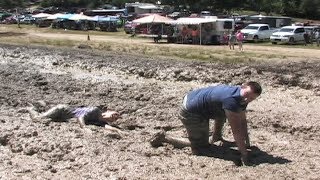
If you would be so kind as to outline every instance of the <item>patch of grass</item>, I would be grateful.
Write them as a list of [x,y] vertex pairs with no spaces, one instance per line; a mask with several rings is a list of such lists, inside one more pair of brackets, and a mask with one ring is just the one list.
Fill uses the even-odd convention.
[[[267,55],[256,54],[252,53],[245,53],[235,52],[220,50],[205,50],[205,51],[200,48],[181,48],[163,47],[147,45],[128,44],[124,45],[123,43],[107,42],[80,41],[70,40],[57,39],[47,38],[39,38],[33,37],[21,38],[5,37],[9,39],[5,42],[10,42],[18,44],[28,44],[45,45],[65,47],[73,47],[79,45],[80,43],[89,45],[94,49],[109,51],[130,53],[147,55],[150,56],[157,56],[174,57],[186,60],[197,60],[211,62],[219,62],[232,63],[247,62],[253,57],[259,58],[267,57]],[[271,56],[269,54],[269,59]]]
[[95,31],[90,31],[92,30],[87,31],[73,30],[55,29],[50,27],[45,27],[41,28],[37,27],[34,25],[29,25],[21,24],[19,29],[16,24],[10,24],[8,25],[2,25],[2,28],[0,29],[6,29],[7,31],[14,32],[27,32],[29,31],[43,33],[51,33],[70,34],[79,34],[88,35],[86,34],[93,35],[104,35],[121,36],[125,35],[123,29],[118,29],[118,31],[116,32]]
[[[241,52],[237,50],[232,51],[225,47],[221,46],[203,46],[181,45],[177,46],[168,44],[158,44],[150,43],[148,39],[144,40],[140,38],[131,38],[125,35],[124,31],[114,32],[84,31],[65,31],[60,29],[42,28],[37,28],[34,26],[23,26],[19,28],[15,25],[9,25],[4,28],[6,31],[24,33],[26,38],[23,38],[15,36],[5,36],[0,38],[5,42],[20,44],[31,44],[69,47],[73,47],[81,44],[85,44],[90,46],[94,49],[106,51],[122,52],[127,53],[140,54],[151,56],[161,56],[186,60],[195,60],[211,62],[239,63],[256,61],[277,58],[286,58],[286,55],[280,55],[272,53],[265,53],[264,51],[258,52],[247,51]],[[94,37],[97,39],[101,35],[110,37],[103,41],[97,40],[85,41],[84,39],[64,40],[63,37],[56,38],[51,35],[47,37],[30,36],[26,32],[36,31],[43,33],[55,33],[60,34],[64,33],[71,34],[98,35]],[[270,43],[259,43],[259,45],[266,46],[272,45]],[[0,30],[4,30],[2,26]]]
[[269,46],[282,48],[281,47],[289,48],[310,49],[317,49],[318,47],[317,48],[316,43],[311,44],[307,44],[307,46],[305,46],[303,42],[301,42],[294,44],[289,44],[283,43],[273,44],[270,42],[263,42],[259,43],[259,45],[264,46]]

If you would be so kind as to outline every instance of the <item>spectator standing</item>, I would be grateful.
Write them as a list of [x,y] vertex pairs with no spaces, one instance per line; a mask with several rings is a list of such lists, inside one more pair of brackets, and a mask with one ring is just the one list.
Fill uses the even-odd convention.
[[320,43],[320,29],[318,29],[315,33],[315,38],[317,46],[319,47]]
[[228,36],[229,36],[228,39],[228,44],[231,51],[231,49],[234,50],[234,45],[236,41],[236,37],[234,33],[235,32],[231,32]]
[[237,43],[238,41],[239,50],[242,51],[243,51],[243,46],[244,34],[239,30],[238,30],[236,35]]
[[229,40],[228,36],[228,33],[226,32],[224,32],[223,37],[223,43],[224,45],[228,44],[228,38]]
[[309,35],[306,31],[303,35],[305,44],[306,47],[309,41]]
[[197,28],[195,27],[194,27],[191,32],[192,39],[192,43],[194,44],[198,44],[198,41],[199,37],[198,39],[199,35],[199,32]]
[[181,33],[182,37],[182,43],[186,43],[188,38],[188,30],[186,26],[183,26]]

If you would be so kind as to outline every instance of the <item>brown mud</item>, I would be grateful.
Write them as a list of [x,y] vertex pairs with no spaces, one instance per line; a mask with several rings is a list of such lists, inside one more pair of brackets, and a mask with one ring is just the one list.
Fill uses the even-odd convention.
[[[318,58],[301,60],[293,62],[286,61],[259,62],[232,64],[214,63],[168,59],[90,50],[1,45],[0,54],[0,179],[232,179],[319,179],[320,165],[320,107],[320,64]],[[188,147],[179,149],[167,144],[154,149],[148,141],[156,133],[164,130],[168,134],[186,138],[186,133],[179,120],[177,114],[184,94],[191,89],[218,83],[240,84],[247,80],[253,80],[261,83],[265,91],[259,99],[248,106],[248,122],[252,144],[257,147],[251,152],[254,167],[237,167],[238,155],[236,149],[214,146],[212,156],[192,156]],[[47,120],[32,121],[26,110],[28,103],[35,103],[39,101],[44,101],[51,105],[59,104],[105,106],[121,113],[122,118],[113,124],[129,134],[120,136],[109,132],[100,127],[89,126],[92,132],[82,130],[74,118],[67,122],[51,122]],[[223,135],[226,139],[233,140],[230,128],[227,124]]]

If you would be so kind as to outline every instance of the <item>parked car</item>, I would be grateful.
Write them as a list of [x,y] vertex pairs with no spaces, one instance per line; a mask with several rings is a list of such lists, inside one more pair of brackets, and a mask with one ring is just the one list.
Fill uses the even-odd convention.
[[31,17],[33,16],[28,16],[22,15],[24,16],[19,17],[19,22],[22,24],[34,24],[35,22],[35,18]]
[[207,16],[211,16],[213,14],[209,11],[201,11],[200,14],[201,17]]
[[268,24],[249,24],[249,25],[242,29],[241,31],[244,35],[244,41],[252,41],[256,42],[264,40],[270,40],[270,37],[273,32],[275,32],[275,29],[271,29]]
[[298,42],[302,42],[306,41],[304,39],[305,30],[303,26],[283,26],[278,32],[274,32],[270,37],[272,44],[276,44],[279,42],[288,43],[292,44]]

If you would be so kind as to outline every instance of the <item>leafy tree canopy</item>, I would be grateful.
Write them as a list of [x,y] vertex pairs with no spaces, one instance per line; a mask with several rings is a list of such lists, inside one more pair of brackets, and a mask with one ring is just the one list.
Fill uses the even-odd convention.
[[[208,10],[214,13],[230,13],[235,10],[239,10],[240,9],[266,13],[267,14],[277,14],[294,17],[300,17],[314,19],[320,19],[320,0],[196,0],[198,1],[190,0],[141,0],[138,2],[151,3],[155,4],[159,1],[164,5],[170,5],[175,7],[175,9],[188,9],[193,12],[199,12],[203,10]],[[130,2],[135,2],[138,0],[42,0],[39,4],[43,7],[49,7],[51,6],[67,8],[75,7],[88,8],[92,8],[101,7],[106,4],[110,4],[119,7],[124,7],[124,4]],[[7,9],[19,7],[24,7],[31,2],[39,2],[36,0],[0,0],[0,8]]]

